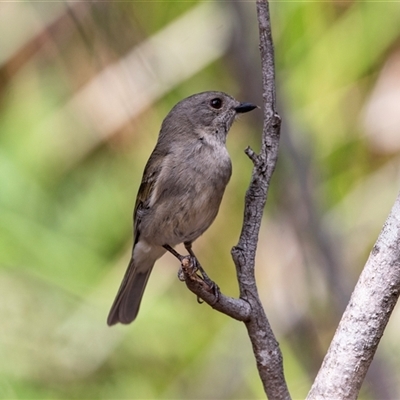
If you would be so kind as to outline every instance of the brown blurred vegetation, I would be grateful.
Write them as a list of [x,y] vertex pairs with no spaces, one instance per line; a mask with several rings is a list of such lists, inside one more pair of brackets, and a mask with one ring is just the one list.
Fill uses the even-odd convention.
[[[264,397],[244,327],[204,305],[199,307],[194,296],[176,279],[178,264],[167,254],[157,264],[149,284],[138,320],[131,326],[106,327],[106,316],[128,261],[131,244],[131,214],[143,167],[154,145],[162,119],[177,101],[197,91],[223,90],[242,100],[262,104],[255,5],[251,2],[4,2],[0,4],[0,239],[0,319],[0,397],[6,399],[85,398],[152,399],[254,399]],[[294,399],[306,395],[363,265],[399,190],[400,102],[400,4],[395,2],[281,2],[271,3],[276,59],[279,111],[283,119],[281,150],[260,236],[257,265],[259,287],[267,314],[283,349],[286,377]],[[250,178],[251,164],[242,151],[248,145],[258,149],[262,123],[261,113],[244,116],[233,128],[227,141],[235,169],[216,222],[195,244],[195,250],[208,272],[226,294],[237,296],[235,273],[229,252],[240,232],[244,194]],[[395,310],[363,388],[362,399],[387,399],[400,397],[398,327],[400,316]]]

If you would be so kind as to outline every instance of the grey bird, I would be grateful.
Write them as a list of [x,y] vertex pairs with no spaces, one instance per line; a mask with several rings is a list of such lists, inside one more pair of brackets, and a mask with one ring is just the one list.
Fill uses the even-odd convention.
[[183,242],[190,255],[194,256],[191,248],[192,242],[205,232],[216,217],[227,184],[231,175],[231,161],[226,148],[226,140],[227,134],[237,115],[251,111],[258,106],[248,103],[241,103],[223,92],[210,91],[193,95],[177,103],[163,121],[157,143],[145,167],[134,210],[134,243],[130,262],[106,322],[111,326],[117,323],[129,324],[136,318],[148,279],[155,263],[167,250],[175,253],[173,247]]

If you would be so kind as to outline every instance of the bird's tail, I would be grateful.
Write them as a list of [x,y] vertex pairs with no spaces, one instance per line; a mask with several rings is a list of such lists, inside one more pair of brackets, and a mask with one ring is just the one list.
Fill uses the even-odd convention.
[[108,315],[107,324],[111,326],[119,322],[123,324],[129,324],[135,319],[138,313],[141,301],[146,285],[154,264],[154,262],[145,269],[138,270],[134,264],[132,257],[116,297]]

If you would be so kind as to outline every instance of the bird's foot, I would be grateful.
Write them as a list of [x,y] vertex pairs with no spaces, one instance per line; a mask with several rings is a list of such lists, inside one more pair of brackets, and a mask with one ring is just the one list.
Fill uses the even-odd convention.
[[[217,284],[209,278],[207,274],[199,262],[196,257],[190,256],[186,256],[182,261],[180,270],[178,273],[178,278],[184,281],[186,280],[185,277],[188,276],[189,278],[198,282],[209,292],[213,294],[215,298],[215,304],[219,299],[220,290]],[[204,302],[197,296],[197,301],[200,303]],[[199,271],[200,275],[197,273]]]
[[[179,281],[185,281],[189,279],[196,281],[202,285],[204,289],[213,294],[215,298],[215,302],[214,303],[218,302],[219,298],[220,291],[218,285],[210,279],[205,271],[194,254],[191,248],[191,243],[185,243],[185,246],[188,251],[190,255],[186,256],[183,256],[170,246],[165,244],[163,247],[177,258],[181,262],[181,266],[177,273]],[[202,303],[201,299],[197,296],[197,302]]]

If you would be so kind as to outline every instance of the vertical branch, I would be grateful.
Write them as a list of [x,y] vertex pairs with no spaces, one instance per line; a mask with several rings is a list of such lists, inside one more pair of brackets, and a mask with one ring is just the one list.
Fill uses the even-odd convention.
[[[276,111],[274,57],[269,11],[268,0],[256,0],[258,17],[263,86],[264,112],[264,121],[261,150],[259,155],[249,148],[245,151],[254,164],[250,185],[246,193],[243,225],[238,243],[232,250],[232,255],[236,268],[241,298],[236,299],[225,296],[217,290],[215,284],[209,285],[189,270],[194,266],[183,261],[182,268],[187,287],[214,308],[244,323],[251,341],[259,374],[268,398],[276,400],[291,399],[284,377],[282,356],[278,343],[274,335],[259,298],[254,271],[258,236],[271,178],[277,162],[281,120]],[[367,371],[400,293],[400,194],[372,251],[337,330],[322,366],[307,398],[312,399],[356,399]]]
[[274,53],[271,30],[268,0],[257,0],[257,12],[259,27],[260,49],[262,68],[264,108],[264,121],[261,151],[258,155],[248,148],[246,153],[254,163],[251,182],[246,194],[243,226],[238,243],[232,250],[232,254],[236,267],[240,291],[240,297],[250,304],[251,311],[249,319],[245,323],[253,348],[258,370],[267,396],[272,399],[289,399],[290,397],[284,377],[281,351],[272,330],[261,303],[256,286],[254,270],[255,266],[255,257],[259,233],[264,207],[266,202],[271,178],[277,162],[281,119],[276,112],[275,93]]
[[255,279],[255,257],[263,211],[267,198],[271,178],[277,162],[281,120],[276,111],[274,57],[268,2],[267,0],[257,0],[257,14],[258,18],[263,85],[264,113],[264,121],[261,150],[259,155],[249,148],[245,151],[254,164],[250,185],[246,193],[243,225],[238,243],[232,250],[232,255],[236,268],[240,292],[240,299],[233,299],[215,291],[216,285],[211,282],[206,282],[196,275],[190,258],[182,260],[182,267],[183,279],[189,289],[215,309],[245,323],[253,349],[259,374],[268,398],[276,400],[286,400],[290,398],[284,376],[282,355],[278,344],[265,313],[259,297]]

